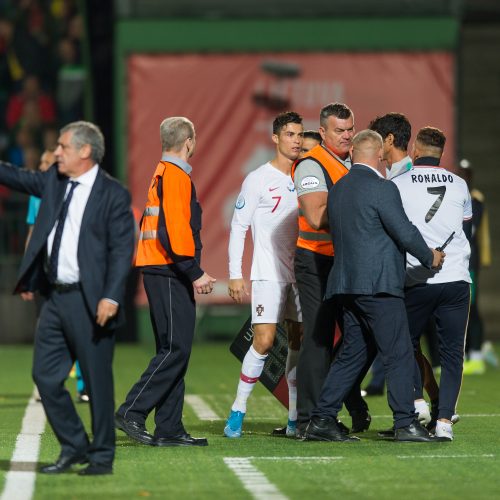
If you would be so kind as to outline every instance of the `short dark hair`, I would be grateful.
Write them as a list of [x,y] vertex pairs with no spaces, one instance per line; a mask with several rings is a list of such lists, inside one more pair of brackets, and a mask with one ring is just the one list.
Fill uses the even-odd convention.
[[281,113],[277,115],[273,122],[273,134],[278,135],[285,126],[290,123],[302,124],[302,116],[295,112],[291,111],[287,111]]
[[353,114],[350,108],[346,105],[342,103],[334,102],[336,103],[331,103],[323,107],[320,112],[320,126],[325,127],[330,116],[334,116],[340,119],[347,119],[354,115]]
[[427,126],[420,129],[416,137],[416,141],[426,146],[434,147],[443,150],[446,142],[446,137],[443,132],[439,129],[434,127]]
[[371,121],[368,128],[377,132],[382,136],[384,141],[389,134],[392,134],[394,138],[394,146],[399,149],[406,151],[411,137],[411,124],[404,114],[392,112],[384,115],[376,117],[375,119]]
[[308,138],[309,139],[313,139],[321,143],[322,139],[321,136],[318,131],[312,130],[307,130],[306,132],[305,130],[303,135],[304,139]]

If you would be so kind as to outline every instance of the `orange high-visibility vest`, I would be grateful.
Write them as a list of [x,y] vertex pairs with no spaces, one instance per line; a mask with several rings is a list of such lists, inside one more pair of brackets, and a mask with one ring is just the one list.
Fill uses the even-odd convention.
[[[334,256],[334,249],[329,230],[316,230],[309,225],[300,206],[300,196],[299,199],[299,213],[298,217],[299,231],[297,246],[314,252],[320,254],[330,256]],[[292,167],[291,174],[293,180],[298,165],[306,159],[313,160],[317,162],[323,170],[328,189],[342,177],[348,173],[348,169],[329,151],[322,145],[317,145],[304,155],[304,157],[296,161]]]
[[[201,229],[201,210],[197,202],[190,176],[175,164],[165,161],[159,161],[148,191],[148,197],[145,209],[140,224],[140,230],[135,266],[157,266],[173,264],[177,257],[183,258],[188,257],[194,258],[201,245],[195,240],[199,239],[199,229]],[[166,228],[168,248],[160,241],[160,224]],[[161,183],[162,198],[161,200],[157,189]],[[199,224],[192,222],[200,220]]]

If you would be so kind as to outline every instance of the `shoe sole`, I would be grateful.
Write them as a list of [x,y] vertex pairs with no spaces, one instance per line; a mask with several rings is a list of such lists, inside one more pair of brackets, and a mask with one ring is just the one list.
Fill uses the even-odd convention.
[[404,439],[399,439],[395,437],[394,440],[395,442],[410,443],[410,442],[417,443],[419,443],[439,442],[438,438],[433,437],[429,438],[420,438],[412,439],[408,438]]
[[306,434],[300,440],[307,441],[329,442],[358,442],[361,440],[360,439],[353,436],[346,439],[333,439],[321,436],[313,435],[308,433],[304,433]]
[[208,442],[205,442],[201,443],[190,443],[192,444],[184,443],[173,443],[163,444],[155,443],[154,445],[158,447],[201,447],[208,446]]
[[45,474],[52,475],[62,474],[67,472],[71,472],[73,466],[76,465],[81,465],[89,463],[88,458],[83,458],[72,463],[66,467],[62,469],[49,471],[43,470],[43,468],[42,468],[37,472]]

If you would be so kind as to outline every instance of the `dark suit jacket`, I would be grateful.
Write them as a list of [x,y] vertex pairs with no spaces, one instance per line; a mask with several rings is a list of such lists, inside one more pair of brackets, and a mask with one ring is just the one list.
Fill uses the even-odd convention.
[[[91,316],[95,317],[99,300],[103,298],[109,298],[123,305],[126,279],[131,265],[134,248],[134,223],[129,192],[118,182],[100,168],[89,197],[83,216],[78,245],[78,260],[82,290]],[[44,266],[47,239],[56,221],[62,205],[69,178],[59,174],[55,164],[45,173],[33,172],[0,162],[0,183],[13,189],[39,197],[42,201],[30,241],[22,261],[15,292],[32,291],[39,291],[43,294],[48,291],[48,284],[45,277]],[[115,326],[110,322],[109,327]]]
[[328,196],[328,209],[329,223],[335,250],[334,265],[329,276],[326,293],[326,299],[338,294],[374,295],[384,293],[399,297],[404,297],[405,262],[405,251],[412,253],[425,267],[432,267],[433,255],[418,230],[408,219],[404,211],[399,192],[395,184],[390,181],[380,177],[370,168],[360,164],[354,164],[347,175],[340,179],[331,189]]

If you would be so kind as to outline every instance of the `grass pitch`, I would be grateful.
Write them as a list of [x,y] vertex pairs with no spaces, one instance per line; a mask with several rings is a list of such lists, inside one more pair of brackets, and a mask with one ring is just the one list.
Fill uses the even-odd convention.
[[[117,451],[113,476],[87,478],[71,473],[54,476],[36,475],[34,499],[109,499],[156,498],[222,499],[277,498],[304,499],[327,498],[362,499],[389,499],[409,497],[415,499],[500,499],[499,430],[500,403],[499,370],[489,369],[484,376],[469,376],[464,379],[458,410],[462,418],[455,428],[455,441],[451,443],[396,443],[379,440],[375,431],[390,427],[392,421],[385,397],[373,397],[368,399],[373,420],[370,430],[362,435],[361,443],[313,443],[270,437],[270,430],[286,422],[287,412],[261,385],[257,386],[249,401],[242,439],[224,439],[222,430],[233,399],[238,379],[240,364],[229,352],[227,344],[197,344],[194,348],[186,383],[186,394],[197,396],[219,420],[202,420],[190,404],[185,403],[184,420],[187,431],[196,436],[205,436],[210,440],[207,448],[151,448],[131,441],[121,432],[117,431]],[[27,402],[32,391],[31,370],[31,347],[0,347],[0,490],[2,490]],[[149,361],[152,346],[117,347],[114,365],[117,404],[121,403],[126,393]],[[49,463],[59,455],[59,446],[51,430],[47,426],[41,444],[40,463]],[[88,406],[77,405],[86,425],[90,429]],[[67,386],[74,393],[76,384],[70,379]],[[343,419],[347,425],[351,421],[346,414]],[[147,426],[153,430],[152,419]]]

